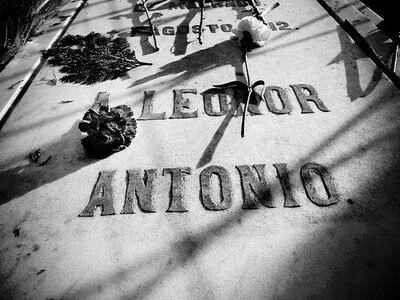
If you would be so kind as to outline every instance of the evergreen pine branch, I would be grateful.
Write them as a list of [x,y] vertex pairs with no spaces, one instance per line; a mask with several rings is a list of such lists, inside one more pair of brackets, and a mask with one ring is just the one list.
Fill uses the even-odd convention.
[[89,85],[98,82],[115,79],[126,74],[130,70],[139,66],[146,65],[151,65],[151,63],[142,62],[137,59],[134,51],[130,49],[130,45],[126,38],[117,37],[113,39],[113,35],[105,36],[98,33],[92,32],[85,36],[79,35],[68,35],[61,39],[57,45],[51,49],[43,52],[44,57],[48,58],[49,64],[61,67],[60,72],[67,74],[59,79],[63,82],[77,83]]

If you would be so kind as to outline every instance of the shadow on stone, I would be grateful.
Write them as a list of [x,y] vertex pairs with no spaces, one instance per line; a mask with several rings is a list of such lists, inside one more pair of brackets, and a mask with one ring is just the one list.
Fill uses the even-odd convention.
[[[352,102],[360,98],[368,96],[377,86],[382,76],[383,72],[378,67],[374,66],[374,71],[368,84],[364,89],[361,87],[360,76],[360,71],[358,67],[357,60],[368,57],[358,47],[354,47],[354,44],[351,39],[344,30],[342,30],[338,25],[337,30],[342,51],[328,65],[336,64],[342,61],[344,65],[346,78],[346,85],[349,98]],[[384,36],[377,31],[376,31],[366,36],[366,41],[374,41],[378,44],[380,44],[382,48],[380,52],[384,51],[384,44],[387,40],[381,40],[375,41],[379,38]],[[386,56],[385,60],[388,60]]]
[[[1,180],[0,195],[0,205],[25,194],[41,186],[59,179],[72,173],[77,171],[82,168],[94,163],[100,159],[99,157],[95,158],[88,158],[81,143],[82,134],[78,128],[80,120],[75,122],[69,131],[62,136],[60,140],[54,143],[41,147],[41,160],[36,163],[30,160],[27,153],[26,160],[16,158],[14,161],[22,161],[26,164],[14,167],[4,170],[5,166],[1,166],[0,176]],[[41,165],[47,159],[46,163]]]
[[[382,169],[375,170],[384,176],[374,176],[375,182],[359,188],[351,206],[342,199],[337,205],[344,205],[330,215],[322,214],[313,216],[310,230],[316,230],[312,239],[299,242],[286,264],[271,278],[269,270],[262,272],[264,276],[250,289],[254,295],[264,295],[287,298],[294,295],[305,298],[317,295],[328,297],[377,297],[399,294],[395,284],[400,273],[400,258],[397,254],[400,250],[400,238],[394,229],[399,224],[400,204],[398,196],[400,192],[400,139],[397,134],[399,125],[361,145],[355,142],[353,148],[347,153],[341,153],[327,166],[331,171],[352,160],[355,165],[358,158],[374,148],[389,149],[387,154],[392,160],[382,165]],[[229,213],[199,232],[186,234],[170,244],[169,251],[162,249],[157,252],[147,255],[136,264],[130,265],[120,271],[95,282],[89,283],[76,291],[63,296],[70,298],[93,297],[99,293],[98,287],[110,287],[118,284],[157,265],[154,272],[122,298],[135,299],[148,296],[163,283],[166,278],[179,268],[194,264],[199,254],[209,245],[230,232],[242,223],[242,218],[249,218],[259,210],[238,210]],[[291,169],[289,173],[294,174],[304,162],[331,147],[356,126],[382,109],[389,111],[392,117],[398,113],[399,107],[394,100],[388,101],[392,92],[389,90],[379,98],[325,139],[310,152],[298,159]],[[275,281],[281,287],[278,291],[268,290]],[[272,189],[279,188],[277,183]]]
[[[187,46],[189,44],[188,39],[189,28],[189,23],[193,20],[197,13],[197,10],[189,10],[185,17],[182,21],[178,26],[177,34],[175,36],[173,48],[173,53],[175,56],[182,55],[186,54]],[[184,29],[188,29],[185,32]]]
[[242,64],[241,59],[241,51],[238,47],[234,46],[232,41],[227,40],[210,47],[190,54],[185,56],[179,60],[167,64],[161,67],[159,71],[155,74],[147,76],[137,80],[131,84],[130,88],[164,77],[175,74],[179,74],[180,75],[167,82],[164,88],[167,89],[175,85],[183,79],[188,80],[198,75],[212,70],[221,66],[230,65],[236,69],[240,65]]

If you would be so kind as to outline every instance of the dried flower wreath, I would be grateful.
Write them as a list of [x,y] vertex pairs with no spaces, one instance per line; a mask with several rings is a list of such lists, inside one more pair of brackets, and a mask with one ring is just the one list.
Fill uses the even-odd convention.
[[120,105],[109,109],[108,103],[109,93],[100,92],[97,97],[95,104],[84,114],[82,122],[80,122],[78,126],[81,131],[89,134],[81,140],[82,144],[91,156],[105,156],[122,150],[128,147],[136,134],[136,121],[133,115],[131,108],[126,105]]

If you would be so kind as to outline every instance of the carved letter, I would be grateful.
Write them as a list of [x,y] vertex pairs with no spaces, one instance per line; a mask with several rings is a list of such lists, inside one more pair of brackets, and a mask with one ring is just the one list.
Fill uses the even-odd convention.
[[211,0],[211,4],[213,8],[218,7],[224,7],[224,5],[223,1],[219,0]]
[[[264,96],[269,110],[270,111],[275,114],[290,114],[291,110],[292,110],[292,106],[284,89],[280,87],[276,86],[267,86],[265,90]],[[282,109],[278,109],[276,106],[272,96],[273,92],[276,92],[278,97],[280,100],[282,104]]]
[[[192,28],[192,32],[196,34],[198,34],[200,31],[200,26],[198,25],[193,25]],[[203,30],[204,32],[204,29]]]
[[230,24],[222,24],[221,26],[221,30],[224,32],[231,32],[232,30],[232,25]]
[[175,3],[172,1],[170,1],[169,4],[169,10],[176,9],[179,7],[182,9],[186,8],[185,7],[185,6],[184,2],[176,3]]
[[133,37],[137,35],[140,35],[151,36],[151,27],[149,26],[143,25],[145,26],[133,26],[131,29],[131,37]]
[[165,112],[161,113],[154,113],[153,111],[154,97],[155,91],[153,90],[149,90],[151,91],[145,91],[144,94],[144,99],[142,113],[138,120],[159,120],[164,119],[166,118],[166,114]]
[[173,119],[180,118],[195,118],[199,115],[198,114],[197,110],[192,112],[187,112],[183,110],[186,109],[184,110],[190,109],[190,103],[189,99],[185,99],[183,96],[184,93],[198,94],[196,89],[178,89],[173,91],[174,93],[174,102],[173,115],[169,118]]
[[275,207],[272,201],[271,194],[270,190],[267,184],[264,172],[265,166],[263,163],[258,165],[254,165],[251,167],[247,165],[240,166],[236,166],[240,174],[242,189],[244,198],[242,208],[245,209],[257,209],[260,203],[265,206],[271,208]]
[[[235,100],[237,107],[235,118],[243,115],[244,106],[244,102],[247,98],[247,95],[241,91],[237,91],[236,93],[235,91],[233,96]],[[262,114],[257,105],[251,104],[249,104],[248,108],[248,112],[250,112],[250,115],[262,115]]]
[[[228,209],[231,205],[232,201],[232,187],[231,180],[229,174],[226,169],[219,166],[209,166],[202,171],[200,175],[201,193],[202,203],[205,208],[209,210],[224,210]],[[221,197],[221,201],[212,201],[211,196],[211,177],[213,174],[217,175],[219,179]]]
[[216,96],[215,94],[209,93],[204,93],[203,95],[205,111],[207,115],[212,116],[220,116],[224,115],[228,112],[229,108],[227,99],[227,95],[223,93],[218,93],[219,105],[220,108],[219,111],[215,111],[212,102],[212,96]]
[[[322,101],[318,96],[317,92],[314,87],[310,85],[302,84],[298,84],[294,85],[290,85],[290,86],[293,90],[300,104],[302,111],[302,113],[313,113],[313,111],[309,105],[308,106],[308,101],[314,102],[318,109],[324,112],[329,112],[330,110],[326,107]],[[303,91],[306,91],[310,94],[308,95]]]
[[208,25],[205,25],[210,29],[211,33],[215,33],[217,28],[218,28],[220,27],[216,24],[212,24]]
[[283,191],[284,197],[284,207],[297,207],[301,206],[294,197],[292,189],[292,185],[287,169],[287,165],[285,164],[273,164],[276,169],[277,173],[277,177],[279,180]]
[[237,0],[237,4],[242,7],[245,6],[249,5],[247,1],[239,0]]
[[174,27],[170,26],[167,26],[163,28],[163,31],[162,31],[164,35],[175,35],[175,31]]
[[166,212],[186,212],[187,210],[183,202],[184,186],[185,174],[191,174],[191,169],[188,167],[184,168],[167,168],[163,170],[163,175],[171,174],[171,178],[170,201],[170,205]]
[[272,31],[276,31],[277,29],[273,22],[268,22],[268,24],[270,28]]
[[97,207],[101,207],[101,216],[112,215],[116,215],[113,206],[113,193],[112,180],[116,171],[101,171],[90,198],[89,202],[86,207],[79,215],[79,217],[94,217],[94,211]]
[[[248,108],[248,112],[249,112],[251,116],[256,115],[262,115],[262,114],[257,105],[249,104]],[[243,103],[239,103],[237,106],[237,108],[236,112],[235,117],[238,117],[243,116],[244,109],[244,105]]]
[[141,210],[145,212],[156,212],[153,206],[152,201],[152,196],[154,185],[154,180],[157,175],[155,169],[144,170],[144,179],[140,169],[135,169],[131,170],[127,170],[127,186],[124,207],[120,214],[133,214],[134,212],[133,204],[136,197],[137,201]]
[[185,2],[186,3],[186,7],[189,11],[189,9],[193,9],[198,8],[198,7],[195,2],[189,1]]
[[145,11],[143,5],[141,4],[135,4],[134,9],[133,11],[136,12],[143,12]]
[[[315,204],[319,206],[328,206],[336,203],[339,201],[339,197],[337,189],[334,180],[332,176],[329,172],[326,167],[315,163],[308,163],[302,167],[300,172],[303,184],[306,191],[307,197]],[[328,197],[326,198],[321,197],[317,192],[313,183],[311,172],[312,172],[318,175],[322,182]]]

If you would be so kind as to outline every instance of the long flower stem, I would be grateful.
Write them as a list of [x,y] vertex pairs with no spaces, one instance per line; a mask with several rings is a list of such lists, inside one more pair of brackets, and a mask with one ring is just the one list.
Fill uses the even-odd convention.
[[247,84],[250,90],[251,84],[251,79],[250,79],[248,63],[247,50],[245,50],[243,56],[246,72],[246,76]]
[[200,0],[199,3],[201,9],[200,16],[199,34],[198,39],[201,46],[202,44],[202,40],[203,24],[204,14],[205,4],[205,0]]
[[249,103],[252,92],[250,74],[249,76],[249,71],[247,55],[247,51],[245,49],[244,51],[244,56],[243,54],[244,63],[246,71],[247,78],[248,94],[244,109],[242,118],[241,131],[241,137],[243,138],[245,135],[245,121],[246,115],[248,108]]
[[146,3],[148,1],[142,0],[142,2],[147,18],[151,31],[153,37],[155,50],[158,51],[159,49],[157,45],[156,36],[155,37],[154,27],[152,23]]
[[267,21],[266,23],[263,17],[266,14],[280,5],[280,3],[278,2],[274,3],[272,6],[265,8],[263,12],[261,14],[257,7],[254,0],[248,0],[249,3],[252,8],[252,10],[256,19],[257,19],[264,23],[263,24],[268,26]]
[[254,1],[255,0],[249,0],[249,3],[252,8],[252,10],[254,14],[255,17],[259,20],[265,24],[263,25],[267,25],[267,24],[262,17],[261,14],[258,9]]

